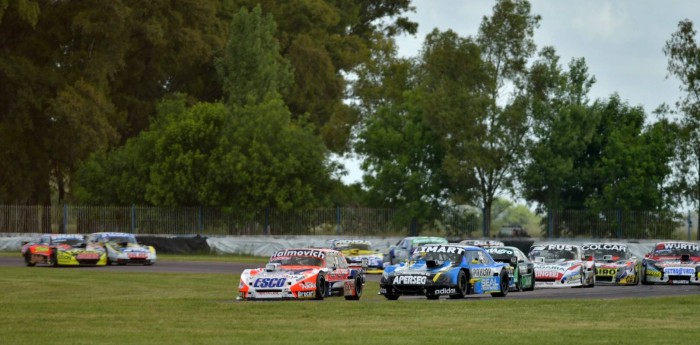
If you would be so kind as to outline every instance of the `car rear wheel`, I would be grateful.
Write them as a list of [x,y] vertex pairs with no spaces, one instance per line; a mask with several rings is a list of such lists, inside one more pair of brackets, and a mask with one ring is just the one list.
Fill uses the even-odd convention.
[[358,300],[361,298],[363,290],[363,280],[360,274],[355,278],[354,285],[355,296],[344,296],[346,300]]
[[398,300],[399,296],[400,295],[383,295],[389,300]]
[[28,250],[25,254],[25,258],[24,256],[26,266],[27,266],[31,267],[36,265],[36,263],[31,260],[31,254]]
[[501,291],[492,293],[491,296],[496,297],[506,297],[508,294],[508,286],[510,285],[508,281],[508,272],[505,271],[507,270],[501,270],[501,272],[498,276],[500,281],[498,285],[499,285]]
[[506,297],[509,289],[509,279],[508,274],[506,270],[502,270],[499,275],[499,277],[500,283],[499,281],[500,292],[490,294],[494,297]]
[[54,267],[58,267],[59,266],[57,258],[57,251],[55,248],[50,257],[51,257],[51,263]]
[[326,283],[324,275],[319,273],[317,277],[316,286],[316,292],[315,299],[319,300],[323,300],[327,293],[326,290]]
[[457,281],[457,294],[449,295],[449,298],[454,299],[464,298],[467,294],[468,290],[468,285],[469,283],[467,275],[465,271],[461,270],[460,270],[458,274]]
[[589,275],[590,275],[590,282],[586,282],[586,286],[585,284],[584,287],[591,288],[595,287],[595,277],[596,279],[595,271],[595,267],[594,267]]
[[[524,284],[522,284],[523,288],[523,291],[533,291],[534,289],[534,284],[535,286],[534,279],[534,273],[531,277],[530,281],[530,285],[528,287],[524,287]],[[521,278],[522,280],[522,275]]]

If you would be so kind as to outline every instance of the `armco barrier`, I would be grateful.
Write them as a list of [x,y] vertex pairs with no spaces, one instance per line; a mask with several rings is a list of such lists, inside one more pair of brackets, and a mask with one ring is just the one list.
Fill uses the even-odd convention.
[[[208,252],[224,254],[236,254],[260,256],[269,256],[275,251],[282,249],[296,247],[327,247],[329,240],[343,238],[359,238],[357,237],[327,236],[232,236],[212,237],[190,236],[167,236],[137,235],[137,239],[142,243],[154,246],[158,253],[195,253]],[[664,240],[618,240],[596,239],[562,239],[547,241],[535,240],[503,239],[504,244],[517,247],[527,253],[532,244],[553,243],[582,244],[589,242],[599,242],[622,243],[627,245],[631,253],[638,257],[642,257],[652,249],[655,244]],[[23,242],[34,240],[40,234],[9,234],[9,236],[0,236],[0,251],[20,251]],[[360,237],[371,242],[375,248],[381,251],[385,251],[392,245],[398,242],[402,237]]]

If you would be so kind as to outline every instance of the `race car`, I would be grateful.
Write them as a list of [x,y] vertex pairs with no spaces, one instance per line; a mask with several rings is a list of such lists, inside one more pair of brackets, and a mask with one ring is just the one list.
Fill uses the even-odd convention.
[[632,255],[625,244],[613,243],[588,243],[581,246],[585,257],[593,257],[595,261],[596,272],[595,277],[596,283],[604,284],[625,285],[637,285],[640,279],[641,261],[636,257]]
[[442,244],[440,245],[426,245],[419,248],[417,257],[409,261],[385,267],[380,283],[379,293],[389,300],[395,300],[404,295],[410,295],[425,296],[429,299],[437,299],[441,296],[448,296],[452,298],[461,298],[471,294],[484,294],[489,293],[495,297],[505,297],[509,291],[508,264],[497,262],[481,247]]
[[115,263],[119,265],[135,264],[152,265],[156,263],[156,251],[154,247],[140,244],[132,233],[110,232],[99,232],[88,235],[88,242],[101,245],[107,251],[107,265],[111,265]]
[[535,277],[535,287],[540,288],[583,287],[595,287],[595,261],[593,257],[584,260],[583,253],[581,247],[577,245],[565,244],[542,244],[532,246],[529,253],[530,260],[534,261]]
[[338,239],[329,241],[331,242],[330,249],[337,250],[343,253],[350,268],[357,269],[362,269],[364,261],[365,273],[371,274],[382,273],[383,269],[383,254],[377,250],[373,249],[370,241],[358,239]]
[[700,245],[691,242],[669,241],[657,243],[652,251],[648,253],[642,261],[641,280],[642,284],[700,284]]
[[359,300],[362,296],[364,280],[363,271],[350,268],[341,252],[329,249],[305,248],[281,250],[274,252],[264,268],[248,269],[244,270],[240,277],[237,300],[305,299],[315,299],[320,300],[332,296],[343,296],[347,300]]
[[39,263],[57,266],[78,266],[82,265],[95,266],[104,266],[107,262],[107,258],[105,250],[99,246],[88,244],[83,234],[45,234],[40,236],[36,242],[25,243],[20,250],[27,266],[34,266]]
[[535,282],[535,275],[534,264],[521,250],[516,247],[508,246],[492,246],[484,248],[495,261],[510,264],[509,275],[509,289],[517,291],[530,291],[534,290]]
[[389,248],[388,253],[384,257],[384,266],[396,264],[408,260],[417,247],[428,244],[448,244],[449,242],[446,238],[431,236],[414,236],[410,237],[406,237],[398,242],[397,244]]

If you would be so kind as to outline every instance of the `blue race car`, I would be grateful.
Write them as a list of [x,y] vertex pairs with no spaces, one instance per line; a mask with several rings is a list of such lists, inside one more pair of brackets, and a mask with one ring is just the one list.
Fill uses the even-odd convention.
[[471,294],[484,294],[489,293],[495,297],[505,297],[509,289],[509,264],[496,262],[483,248],[450,244],[441,245],[427,245],[417,249],[414,256],[407,262],[385,267],[380,283],[380,294],[391,300],[395,300],[404,295],[423,295],[430,299],[437,299],[445,294],[451,298],[461,298]]

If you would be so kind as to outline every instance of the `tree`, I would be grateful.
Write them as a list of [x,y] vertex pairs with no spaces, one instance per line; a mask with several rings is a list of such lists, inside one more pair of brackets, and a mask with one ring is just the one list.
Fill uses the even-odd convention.
[[271,13],[280,28],[277,35],[282,55],[289,60],[293,68],[295,84],[283,96],[295,119],[307,116],[310,123],[314,125],[316,133],[322,137],[328,148],[337,153],[348,152],[352,128],[359,120],[352,108],[344,103],[348,84],[347,77],[357,67],[369,62],[376,43],[403,33],[415,34],[418,25],[402,15],[414,9],[408,0],[331,1],[314,1],[298,0],[290,1],[262,0],[241,1],[250,9],[259,4],[265,13]]
[[537,203],[537,212],[542,213],[549,209],[583,208],[584,195],[562,194],[563,190],[574,190],[581,173],[576,163],[591,141],[599,121],[599,114],[590,110],[588,103],[588,93],[596,78],[590,76],[584,58],[572,59],[568,66],[568,71],[563,69],[559,62],[559,58],[552,47],[544,47],[539,54],[539,59],[535,61],[531,67],[527,83],[527,91],[530,103],[529,108],[533,121],[527,141],[527,160],[519,170],[519,179],[522,196],[530,202]]
[[676,103],[677,110],[682,115],[680,132],[682,140],[677,157],[680,178],[678,182],[684,193],[684,198],[693,205],[700,212],[700,49],[696,41],[696,32],[692,21],[687,19],[679,22],[677,30],[666,43],[663,50],[668,59],[668,68],[669,76],[675,76],[681,82],[680,89],[686,95]]
[[[526,63],[535,50],[533,39],[534,30],[538,25],[540,17],[530,13],[530,3],[526,1],[499,0],[493,8],[493,16],[484,18],[475,39],[461,39],[450,33],[440,34],[434,31],[427,40],[423,59],[427,76],[426,97],[434,101],[428,106],[433,122],[439,126],[438,134],[446,142],[447,152],[445,167],[447,174],[455,181],[465,182],[471,180],[475,181],[475,188],[455,189],[454,200],[466,200],[485,209],[484,235],[489,236],[490,209],[497,193],[511,189],[514,177],[513,171],[524,152],[524,141],[528,126],[528,118],[522,93],[522,86],[527,72]],[[500,97],[510,92],[507,98]]]
[[85,2],[47,2],[18,1],[4,15],[0,24],[0,46],[3,50],[0,60],[0,85],[4,85],[0,98],[0,159],[7,164],[0,173],[0,202],[50,205],[52,185],[57,187],[59,202],[63,202],[68,184],[75,169],[93,150],[108,147],[118,140],[117,130],[122,124],[123,114],[116,109],[109,97],[109,80],[122,65],[126,29],[124,21],[128,11],[120,1],[110,2],[95,1]]
[[447,182],[441,166],[444,158],[444,149],[439,138],[426,121],[424,107],[426,99],[416,90],[418,69],[411,60],[398,58],[394,41],[389,39],[377,43],[379,49],[374,50],[372,59],[357,69],[357,79],[353,84],[354,105],[361,117],[355,148],[355,152],[364,158],[362,168],[366,173],[363,177],[363,184],[368,188],[368,201],[371,206],[395,208],[399,210],[396,221],[402,224],[412,224],[412,231],[418,231],[422,225],[429,224],[439,217],[447,204]]
[[[91,169],[79,175],[85,177],[81,195],[88,197],[101,197],[94,192],[96,177],[106,172],[120,178],[111,182],[131,182],[135,190],[142,192],[143,196],[119,189],[120,193],[110,193],[122,202],[125,195],[157,205],[178,206],[228,206],[243,215],[267,207],[274,207],[283,210],[314,205],[326,200],[324,191],[331,186],[330,177],[335,167],[328,162],[326,149],[321,141],[303,121],[293,121],[280,96],[280,90],[288,82],[288,63],[279,55],[274,33],[275,26],[270,16],[264,16],[257,7],[251,12],[243,9],[232,18],[231,35],[225,57],[219,62],[221,77],[224,82],[227,98],[224,103],[200,102],[188,107],[184,95],[162,103],[150,128],[107,159],[99,155],[85,166]],[[107,172],[108,167],[121,169]],[[153,152],[143,152],[146,147]]]
[[188,94],[191,103],[202,101],[216,102],[222,98],[221,84],[214,63],[215,57],[220,56],[226,42],[231,17],[237,9],[232,0],[206,0],[198,1],[156,0],[144,2],[137,0],[121,0],[129,9],[129,15],[124,19],[124,23],[129,29],[128,35],[122,40],[127,47],[122,57],[124,67],[117,70],[110,83],[110,97],[119,110],[126,114],[126,124],[119,128],[123,143],[129,138],[133,137],[148,127],[158,104],[162,99],[176,93]]

